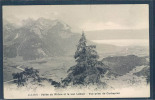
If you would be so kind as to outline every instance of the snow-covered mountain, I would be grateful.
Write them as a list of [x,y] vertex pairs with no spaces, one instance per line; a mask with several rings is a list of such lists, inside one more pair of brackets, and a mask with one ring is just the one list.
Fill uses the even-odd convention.
[[21,56],[24,58],[22,59],[28,60],[35,59],[48,56],[62,56],[73,51],[74,51],[77,42],[80,36],[80,34],[75,33],[71,32],[71,27],[63,22],[59,20],[50,20],[42,18],[40,18],[37,20],[28,19],[23,21],[23,26],[21,27],[14,27],[14,24],[8,23],[3,26],[4,42],[4,57],[12,57]]

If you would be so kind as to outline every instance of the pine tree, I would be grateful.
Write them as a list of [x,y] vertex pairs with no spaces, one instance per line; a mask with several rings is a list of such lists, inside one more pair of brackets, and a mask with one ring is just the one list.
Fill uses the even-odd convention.
[[77,49],[75,53],[74,57],[77,63],[77,66],[76,64],[75,69],[73,73],[75,74],[73,75],[79,74],[86,70],[87,62],[86,63],[87,57],[87,50],[86,41],[87,43],[85,36],[83,32],[82,35],[79,41],[79,44],[77,45]]
[[91,45],[87,46],[86,43],[87,43],[86,38],[84,34],[84,33],[83,31],[82,36],[79,41],[79,43],[77,47],[77,52],[76,50],[74,58],[76,59],[77,65],[84,67],[86,69],[90,67],[94,67],[97,62],[97,61],[99,57],[96,51],[95,50],[96,46],[95,45]]
[[77,63],[79,63],[83,61],[86,61],[87,58],[86,51],[87,53],[86,48],[87,50],[86,41],[87,43],[85,36],[83,31],[82,36],[79,41],[79,43],[77,47],[77,51],[75,53],[74,59],[75,58]]
[[62,81],[65,85],[69,85],[67,84],[72,83],[73,85],[80,84],[96,83],[100,82],[100,74],[105,71],[101,68],[98,68],[98,66],[102,66],[104,64],[100,61],[98,61],[99,56],[98,55],[96,51],[95,50],[96,46],[94,45],[87,45],[87,41],[85,36],[83,32],[81,37],[77,46],[77,49],[74,56],[75,60],[77,64],[76,65],[71,67],[68,71],[69,72],[70,72],[67,77],[68,78],[66,78]]
[[14,81],[14,83],[16,83],[18,87],[21,86],[27,85],[26,84],[26,82],[30,79],[32,79],[31,83],[34,82],[40,82],[40,78],[38,72],[39,74],[39,71],[35,69],[31,68],[25,68],[24,71],[23,71],[19,73],[14,73],[12,74]]

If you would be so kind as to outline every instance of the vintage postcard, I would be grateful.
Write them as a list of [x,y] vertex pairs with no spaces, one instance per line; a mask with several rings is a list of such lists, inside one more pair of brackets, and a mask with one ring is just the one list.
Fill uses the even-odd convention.
[[2,6],[3,34],[3,55],[4,97],[5,99],[30,98],[137,98],[150,97],[150,72],[149,39],[149,4],[103,4],[97,5],[22,5]]

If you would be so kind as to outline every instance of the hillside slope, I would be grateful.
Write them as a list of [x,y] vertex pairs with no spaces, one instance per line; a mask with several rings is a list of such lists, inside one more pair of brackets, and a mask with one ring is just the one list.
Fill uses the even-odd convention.
[[130,55],[126,56],[121,56],[109,57],[103,58],[102,62],[106,65],[109,66],[109,67],[113,72],[123,75],[127,73],[137,66],[148,65],[149,65],[148,61],[143,57],[139,57],[134,55]]

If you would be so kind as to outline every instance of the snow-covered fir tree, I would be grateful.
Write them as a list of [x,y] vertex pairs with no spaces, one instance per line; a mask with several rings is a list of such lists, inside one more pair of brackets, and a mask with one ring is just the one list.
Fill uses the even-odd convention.
[[69,74],[68,75],[63,81],[63,82],[65,86],[70,84],[75,85],[83,84],[83,85],[92,83],[92,84],[96,83],[100,83],[100,75],[104,73],[105,73],[106,69],[100,67],[99,69],[99,66],[103,66],[104,64],[100,61],[98,61],[99,56],[98,55],[95,49],[97,47],[94,45],[87,45],[87,42],[84,32],[83,32],[81,37],[77,46],[77,50],[76,51],[74,57],[77,64],[71,67],[68,71]]

